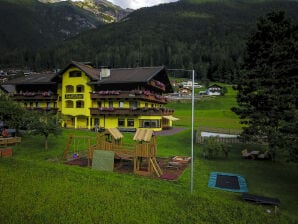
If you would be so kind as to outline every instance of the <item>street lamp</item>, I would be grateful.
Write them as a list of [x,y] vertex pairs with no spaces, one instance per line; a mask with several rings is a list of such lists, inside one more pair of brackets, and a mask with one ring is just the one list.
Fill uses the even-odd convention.
[[191,128],[192,126],[191,131],[191,169],[190,186],[190,190],[191,194],[193,191],[193,187],[194,171],[194,136],[194,79],[195,73],[194,69],[190,70],[180,69],[168,69],[166,70],[173,71],[183,71],[192,72],[192,105],[192,109]]

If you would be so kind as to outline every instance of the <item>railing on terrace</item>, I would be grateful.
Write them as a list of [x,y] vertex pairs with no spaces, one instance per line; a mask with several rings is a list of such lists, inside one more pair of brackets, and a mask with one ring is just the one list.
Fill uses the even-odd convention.
[[58,108],[54,108],[42,107],[26,107],[24,108],[28,110],[43,111],[48,111],[57,112],[58,110]]
[[28,99],[32,100],[43,99],[54,100],[58,99],[58,95],[50,91],[46,91],[42,92],[28,92],[12,93],[11,92],[10,97],[15,100],[21,100]]
[[90,114],[93,115],[128,115],[137,116],[141,115],[148,116],[158,116],[173,115],[174,111],[173,109],[163,108],[106,108],[100,107],[102,108],[90,108]]
[[155,80],[150,80],[148,84],[152,86],[162,90],[165,91],[165,84],[162,83],[162,82]]
[[158,94],[155,94],[149,91],[139,90],[136,90],[132,91],[95,91],[91,93],[91,99],[136,99],[143,100],[165,104],[168,102],[167,98],[164,97]]

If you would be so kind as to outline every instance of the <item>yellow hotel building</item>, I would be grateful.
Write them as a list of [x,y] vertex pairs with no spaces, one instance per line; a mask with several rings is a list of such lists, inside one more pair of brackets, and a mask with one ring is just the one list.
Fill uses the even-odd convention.
[[156,131],[172,127],[172,122],[177,119],[172,116],[174,111],[165,107],[167,100],[162,94],[172,92],[173,90],[164,67],[153,67],[110,69],[105,68],[101,69],[97,69],[86,63],[72,61],[65,69],[56,74],[33,74],[23,77],[10,80],[5,86],[13,100],[17,101],[24,107],[30,110],[46,110],[61,114],[63,121],[63,126],[69,128],[81,129],[108,128],[118,128],[124,131],[133,131],[138,128],[149,128]]

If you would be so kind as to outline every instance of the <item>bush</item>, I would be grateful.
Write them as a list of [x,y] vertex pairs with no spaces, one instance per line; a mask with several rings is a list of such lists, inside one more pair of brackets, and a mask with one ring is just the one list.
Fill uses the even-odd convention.
[[203,157],[207,159],[214,159],[218,157],[220,153],[221,152],[222,152],[224,157],[227,158],[228,158],[229,150],[226,146],[225,144],[219,142],[219,139],[216,137],[208,137],[210,138],[205,138],[203,142],[204,146],[203,147]]

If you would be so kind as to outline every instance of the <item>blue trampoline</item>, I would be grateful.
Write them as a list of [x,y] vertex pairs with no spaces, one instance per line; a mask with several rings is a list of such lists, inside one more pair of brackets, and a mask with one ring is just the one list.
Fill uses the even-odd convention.
[[248,192],[247,185],[244,177],[243,177],[238,174],[229,173],[215,172],[211,172],[208,184],[208,187],[212,188],[219,189],[227,191],[236,192]]

